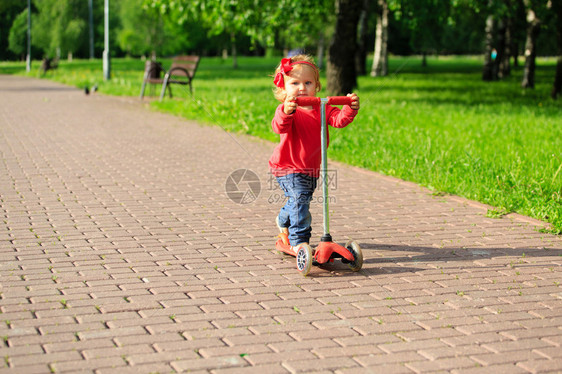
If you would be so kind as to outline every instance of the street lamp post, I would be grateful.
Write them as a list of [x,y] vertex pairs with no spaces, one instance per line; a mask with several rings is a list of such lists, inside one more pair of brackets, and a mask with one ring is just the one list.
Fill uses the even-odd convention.
[[89,45],[90,59],[94,59],[94,39],[93,18],[93,0],[88,0],[89,16]]
[[26,66],[26,72],[30,72],[31,70],[31,0],[28,0],[28,14],[27,21],[28,25],[27,30],[27,47]]
[[111,73],[110,70],[110,60],[109,37],[109,0],[104,0],[104,40],[103,63],[103,68],[104,80],[110,80]]

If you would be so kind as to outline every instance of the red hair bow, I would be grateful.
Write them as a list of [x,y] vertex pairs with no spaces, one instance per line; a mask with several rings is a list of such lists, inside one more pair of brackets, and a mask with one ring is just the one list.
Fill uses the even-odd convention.
[[290,58],[283,58],[280,65],[281,71],[276,74],[274,81],[275,86],[279,87],[280,88],[284,88],[284,75],[287,75],[293,68]]

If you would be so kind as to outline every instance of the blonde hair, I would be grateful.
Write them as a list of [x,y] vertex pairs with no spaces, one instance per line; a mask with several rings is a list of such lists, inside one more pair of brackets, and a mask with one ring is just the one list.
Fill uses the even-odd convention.
[[[293,64],[297,63],[293,68],[302,68],[303,65],[307,65],[313,67],[316,81],[316,92],[319,92],[321,89],[320,76],[318,67],[316,65],[312,56],[304,54],[300,54],[294,56],[290,58],[291,62],[289,63]],[[273,91],[274,91],[274,97],[281,102],[284,102],[287,94],[284,88],[279,87],[275,87]],[[282,67],[280,62],[274,73],[274,76],[282,72]],[[306,64],[298,64],[300,61],[308,63]]]

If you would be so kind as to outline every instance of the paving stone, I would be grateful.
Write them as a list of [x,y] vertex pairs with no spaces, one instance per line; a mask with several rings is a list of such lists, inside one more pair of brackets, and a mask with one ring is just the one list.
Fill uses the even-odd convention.
[[[521,349],[523,350],[516,350],[503,352],[499,354],[497,352],[491,353],[479,354],[475,354],[471,355],[472,359],[481,364],[487,366],[491,366],[501,364],[522,362],[523,361],[538,359],[544,359],[544,357],[537,353],[527,350]],[[485,345],[484,348],[487,349]]]
[[555,360],[532,360],[519,363],[516,365],[530,372],[544,373],[556,373],[562,371],[562,360],[559,359]]
[[519,374],[527,374],[528,371],[513,364],[505,364],[501,365],[485,366],[478,365],[471,368],[467,368],[453,369],[450,373],[457,374],[478,374],[491,373],[491,372],[499,374],[512,374],[510,373]]
[[406,366],[412,369],[417,372],[427,372],[450,371],[455,369],[464,368],[471,368],[475,366],[475,362],[467,357],[456,357],[454,358],[443,358],[430,361],[422,361],[412,362],[406,363]]
[[242,358],[238,355],[234,356],[214,357],[205,359],[205,358],[192,359],[186,360],[180,360],[174,361],[170,364],[176,371],[181,372],[192,370],[196,370],[203,369],[205,370],[229,368],[238,368],[242,367],[249,366],[248,362]]
[[213,373],[220,374],[260,374],[264,373],[279,374],[290,373],[287,369],[283,367],[283,365],[279,363],[270,364],[248,367],[229,368],[213,370]]
[[106,368],[97,369],[95,373],[104,374],[126,374],[149,373],[168,373],[173,372],[172,368],[169,364],[161,363],[150,363],[146,364],[124,367]]
[[355,357],[355,360],[359,362],[363,366],[373,367],[377,367],[386,365],[391,364],[397,364],[404,365],[411,362],[415,362],[419,361],[424,362],[428,362],[426,358],[417,353],[413,351],[409,351],[407,352],[403,352],[388,354],[361,356]]
[[409,374],[414,373],[412,370],[401,364],[382,364],[371,367],[359,368],[351,368],[339,369],[334,372],[337,374],[345,374],[349,373],[349,374],[353,373],[358,374],[371,374],[378,371],[390,374]]
[[350,368],[354,368],[359,366],[355,361],[350,358],[346,357],[339,357],[335,358],[324,358],[320,360],[306,360],[292,361],[283,363],[283,366],[287,368],[290,372],[299,373],[306,373],[314,371],[320,371],[324,370],[328,372],[334,370]]

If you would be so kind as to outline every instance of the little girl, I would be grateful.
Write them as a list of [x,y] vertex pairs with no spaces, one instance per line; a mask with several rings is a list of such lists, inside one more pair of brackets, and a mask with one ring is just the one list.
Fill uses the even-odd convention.
[[[309,55],[298,55],[290,58],[284,58],[276,69],[274,81],[275,86],[274,95],[281,103],[277,108],[272,123],[273,132],[280,134],[280,143],[275,149],[269,161],[270,171],[276,178],[287,199],[287,201],[276,218],[277,225],[281,232],[288,234],[290,245],[296,250],[299,245],[309,242],[311,234],[311,217],[309,209],[311,199],[317,184],[321,162],[321,123],[319,106],[298,106],[295,101],[298,96],[315,96],[320,91],[319,70]],[[338,128],[343,128],[353,121],[360,107],[358,95],[354,94],[347,94],[352,100],[351,106],[345,106],[341,109],[326,105],[326,120],[329,125]]]

